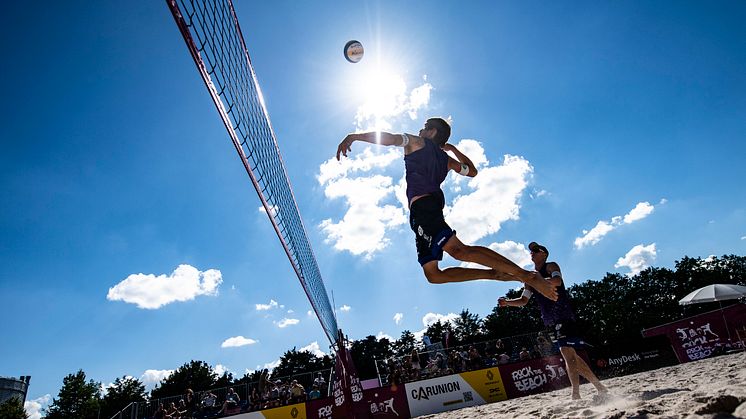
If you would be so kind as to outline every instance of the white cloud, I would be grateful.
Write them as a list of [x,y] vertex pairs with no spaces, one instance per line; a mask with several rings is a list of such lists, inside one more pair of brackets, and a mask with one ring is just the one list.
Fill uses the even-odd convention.
[[[270,205],[270,208],[271,216],[274,217],[277,215],[278,211],[278,206],[276,205]],[[266,214],[267,212],[266,208],[263,205],[257,208],[261,212]]]
[[275,322],[279,328],[284,328],[291,325],[295,325],[299,323],[299,319],[288,318],[284,318],[278,322]]
[[252,345],[259,342],[258,341],[250,338],[246,338],[242,336],[234,336],[236,337],[231,337],[227,339],[221,344],[221,348],[238,347]]
[[160,370],[148,369],[141,375],[140,380],[148,389],[152,389],[155,385],[160,383],[164,379],[170,376],[175,370]]
[[395,339],[391,336],[387,334],[380,330],[376,336],[376,340],[377,338],[379,340],[384,338],[390,341],[391,342],[393,342],[397,339]]
[[739,239],[743,240],[746,240],[746,236],[743,236]]
[[653,243],[647,246],[642,245],[642,244],[634,246],[624,257],[618,259],[618,260],[614,266],[617,268],[625,267],[630,269],[630,276],[635,275],[647,268],[655,261],[657,255],[656,244]]
[[424,327],[420,330],[413,333],[417,341],[421,340],[428,327],[435,323],[439,321],[443,323],[449,322],[453,324],[453,323],[459,316],[458,314],[452,313],[445,315],[440,314],[436,313],[429,312],[423,316],[422,321]]
[[422,318],[422,322],[424,327],[426,328],[439,321],[442,323],[451,322],[455,321],[455,319],[459,318],[459,315],[454,313],[450,313],[446,315],[435,313],[429,312]]
[[309,317],[314,315],[314,314],[313,310],[308,310],[307,312],[307,316],[309,316]]
[[659,205],[663,205],[667,203],[669,201],[665,198],[663,198],[659,201]]
[[401,322],[404,316],[403,313],[395,313],[393,319],[395,322],[395,324],[399,325]]
[[624,216],[624,223],[629,224],[636,221],[640,220],[646,217],[651,214],[654,210],[654,206],[646,202],[639,202],[630,212]]
[[272,370],[278,366],[279,366],[280,362],[279,358],[278,360],[269,363],[265,363],[264,365],[260,367],[259,366],[256,368],[261,369],[267,369],[271,371]]
[[221,364],[217,364],[214,368],[214,372],[219,376],[221,376],[225,373],[231,373],[231,372],[228,367],[225,366]]
[[[610,232],[625,224],[630,224],[645,218],[653,212],[655,207],[648,202],[640,202],[624,216],[615,216],[609,221],[601,220],[590,230],[583,230],[583,236],[575,239],[574,244],[577,249],[581,249],[586,246],[597,244],[606,235]],[[660,202],[664,204],[665,199]]]
[[218,292],[218,287],[222,281],[222,273],[218,270],[212,269],[202,272],[190,265],[182,264],[177,267],[171,275],[133,274],[108,290],[107,299],[111,301],[123,301],[129,303],[136,304],[138,308],[147,309],[156,309],[176,301],[189,301],[200,295],[216,296]]
[[383,249],[390,243],[389,239],[385,236],[386,230],[406,223],[406,216],[403,208],[397,205],[384,203],[387,200],[391,201],[394,197],[395,188],[391,177],[380,175],[374,175],[369,177],[348,178],[344,177],[327,183],[325,187],[325,194],[329,199],[343,198],[348,209],[340,221],[334,222],[330,219],[323,220],[320,226],[323,232],[327,235],[326,242],[333,243],[335,250],[348,251],[355,255],[363,255],[369,260],[374,253]]
[[316,356],[318,357],[322,357],[326,355],[326,353],[321,350],[320,346],[317,341],[315,341],[304,347],[300,348],[299,352],[300,351],[303,351],[311,353]]
[[[467,186],[470,192],[455,197],[452,201],[452,206],[446,209],[446,220],[458,233],[459,238],[466,243],[472,243],[488,235],[496,233],[500,230],[502,222],[519,219],[520,198],[527,185],[529,177],[534,170],[524,157],[506,155],[501,166],[488,166],[486,161],[476,177],[467,179]],[[458,178],[450,176],[446,182],[446,186],[464,181],[464,177]],[[463,142],[470,141],[475,149],[481,149],[481,145],[472,140],[464,140],[457,145],[460,150]],[[480,155],[472,151],[472,155]]]
[[[498,243],[491,243],[487,247],[507,258],[518,265],[525,268],[533,268],[533,264],[529,251],[524,244],[517,243],[509,240]],[[484,269],[484,266],[468,262],[462,262],[460,266],[472,268],[480,268]]]
[[345,312],[349,312],[351,309],[351,307],[347,305],[342,305],[339,309],[340,311]]
[[24,402],[24,409],[29,416],[29,419],[40,419],[42,416],[43,410],[47,408],[52,400],[52,396],[49,394],[44,395],[44,396],[31,400]]
[[255,307],[257,311],[264,311],[269,310],[273,308],[278,307],[278,303],[275,300],[271,299],[269,304],[255,304]]

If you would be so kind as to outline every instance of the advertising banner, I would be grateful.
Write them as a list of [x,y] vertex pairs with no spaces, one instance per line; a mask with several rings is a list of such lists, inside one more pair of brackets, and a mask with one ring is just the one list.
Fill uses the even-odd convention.
[[561,388],[566,387],[570,385],[565,366],[564,361],[560,355],[554,355],[552,356],[504,365],[499,367],[503,380],[505,390],[509,398],[513,398],[550,391]]
[[679,362],[684,363],[710,357],[719,350],[724,350],[726,346],[733,344],[729,339],[729,330],[735,330],[746,325],[746,304],[736,304],[723,309],[709,312],[652,328],[643,330],[643,335],[647,337],[663,334],[668,336]]
[[246,413],[237,415],[230,417],[237,419],[306,419],[306,405],[302,403],[259,411]]
[[405,384],[405,391],[411,417],[457,409],[469,406],[481,405],[490,402],[507,399],[507,396],[498,367],[441,377]]
[[406,395],[403,384],[399,386],[390,386],[377,388],[363,391],[363,401],[355,406],[356,418],[362,418],[391,419],[398,418],[410,418]]

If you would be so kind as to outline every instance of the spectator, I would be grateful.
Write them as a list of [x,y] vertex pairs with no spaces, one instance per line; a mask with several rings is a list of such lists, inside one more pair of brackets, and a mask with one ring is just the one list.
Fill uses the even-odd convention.
[[319,372],[314,379],[313,384],[317,386],[319,390],[320,391],[321,391],[326,388],[326,382],[321,372]]
[[416,349],[413,349],[411,355],[411,365],[414,375],[418,378],[420,374],[420,372],[422,368],[420,362],[420,357]]
[[156,410],[154,414],[153,419],[166,419],[169,417],[166,415],[166,411],[162,402],[158,404],[158,409]]
[[221,409],[217,414],[223,414],[228,410],[232,410],[238,408],[240,400],[240,398],[233,388],[228,388],[228,394],[226,395],[226,399]]
[[510,356],[509,356],[505,353],[501,353],[498,358],[498,364],[502,364],[500,365],[507,364],[510,360]]
[[190,388],[188,388],[184,396],[185,406],[185,415],[188,417],[192,417],[198,410],[198,402],[193,390]]
[[470,369],[473,370],[479,369],[484,367],[484,362],[481,356],[476,347],[470,346],[468,353],[468,364]]
[[290,399],[291,403],[298,403],[305,402],[306,398],[306,393],[304,388],[298,381],[294,379],[291,383],[289,391],[290,393]]
[[531,358],[531,356],[530,354],[525,347],[523,347],[520,352],[519,355],[520,360],[527,360]]
[[253,410],[257,410],[261,408],[261,397],[256,387],[252,387],[251,393],[250,393],[249,397],[250,409]]
[[311,390],[308,395],[309,400],[313,400],[318,399],[322,396],[318,388],[318,384],[313,384]]
[[166,410],[165,414],[165,418],[169,418],[176,419],[180,417],[177,407],[175,402],[171,402],[168,409]]
[[459,373],[464,371],[462,358],[457,350],[451,350],[448,361],[450,367],[454,373]]
[[211,392],[208,392],[203,398],[201,404],[201,412],[203,416],[210,415],[214,413],[216,409],[217,400],[217,396]]

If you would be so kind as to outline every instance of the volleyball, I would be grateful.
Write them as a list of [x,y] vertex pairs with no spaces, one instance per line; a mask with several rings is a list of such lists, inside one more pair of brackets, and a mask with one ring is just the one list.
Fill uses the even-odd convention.
[[363,57],[364,53],[364,49],[361,43],[355,40],[350,40],[352,41],[347,42],[344,48],[344,55],[347,60],[351,63],[356,63],[360,61]]

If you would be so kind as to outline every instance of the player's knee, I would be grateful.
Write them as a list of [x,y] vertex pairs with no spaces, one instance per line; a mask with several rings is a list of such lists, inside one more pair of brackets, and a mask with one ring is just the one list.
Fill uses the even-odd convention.
[[425,276],[428,281],[428,282],[436,284],[444,282],[443,281],[443,274],[441,270],[436,268],[437,269],[426,269],[424,272]]

